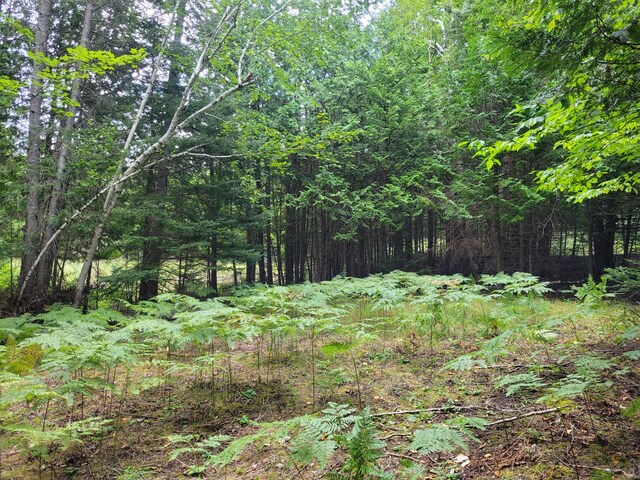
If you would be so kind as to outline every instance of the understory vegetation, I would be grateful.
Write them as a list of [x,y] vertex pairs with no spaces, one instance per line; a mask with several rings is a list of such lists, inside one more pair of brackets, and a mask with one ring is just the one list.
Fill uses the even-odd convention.
[[359,279],[343,277],[312,285],[239,287],[228,296],[205,300],[169,293],[135,304],[115,300],[85,315],[68,306],[55,305],[46,312],[5,319],[0,325],[0,478],[171,479],[192,477],[241,479],[322,478],[340,479],[569,478],[634,478],[638,477],[640,385],[640,311],[635,303],[618,301],[603,282],[590,281],[561,298],[549,297],[549,285],[526,273],[484,275],[474,279],[461,276],[426,276],[398,271]]
[[640,477],[640,0],[0,0],[0,480],[170,480],[192,478],[269,480],[468,479],[623,479]]

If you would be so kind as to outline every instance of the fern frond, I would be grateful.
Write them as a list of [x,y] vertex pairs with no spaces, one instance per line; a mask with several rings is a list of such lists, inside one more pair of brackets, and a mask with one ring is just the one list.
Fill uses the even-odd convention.
[[474,368],[482,368],[487,366],[487,364],[484,360],[477,358],[470,354],[466,355],[463,355],[446,363],[440,370],[451,370],[466,371],[470,370]]
[[418,430],[414,432],[412,441],[407,449],[413,451],[426,455],[438,452],[452,452],[459,449],[464,451],[468,449],[468,445],[464,434],[457,430],[446,425],[442,424],[432,426],[424,430]]
[[546,385],[537,375],[530,373],[523,373],[521,374],[513,374],[507,375],[498,380],[495,384],[499,387],[506,387],[506,392],[504,393],[508,396],[514,395],[522,390],[535,390],[543,387]]

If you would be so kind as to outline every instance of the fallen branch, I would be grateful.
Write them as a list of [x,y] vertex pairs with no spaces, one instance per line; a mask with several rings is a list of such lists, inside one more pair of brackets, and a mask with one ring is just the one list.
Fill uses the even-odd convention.
[[490,410],[490,408],[482,406],[462,406],[450,405],[448,406],[436,407],[421,409],[408,410],[398,411],[382,412],[371,415],[371,417],[378,417],[396,415],[403,415],[423,413],[432,412],[444,412],[460,410]]
[[411,460],[411,461],[415,463],[419,463],[419,460],[416,459],[410,456],[396,453],[390,452],[385,452],[385,455],[398,458]]
[[[422,413],[429,412],[441,412],[461,410],[491,410],[487,407],[481,406],[447,406],[443,407],[435,407],[423,409],[405,410],[401,411],[383,412],[371,415],[373,417],[377,417],[393,415],[401,415]],[[556,407],[543,410],[529,412],[502,419],[493,421],[486,424],[487,427],[490,427],[514,421],[521,419],[538,415],[543,415],[560,411],[560,409]],[[379,437],[380,440],[384,440],[396,437],[404,437],[411,436],[413,433],[393,433],[383,437]]]
[[381,440],[386,440],[395,437],[408,437],[414,434],[410,433],[394,433],[381,437],[376,437],[376,439]]
[[493,421],[485,425],[489,427],[506,423],[533,416],[546,414],[560,411],[560,409],[556,407],[544,410],[534,411],[499,420]]

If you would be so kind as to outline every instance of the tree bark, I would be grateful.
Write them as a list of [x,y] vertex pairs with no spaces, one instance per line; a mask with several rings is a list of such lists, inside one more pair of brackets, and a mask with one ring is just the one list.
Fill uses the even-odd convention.
[[[56,218],[60,210],[60,198],[63,191],[66,166],[70,148],[71,133],[74,128],[79,108],[75,105],[79,102],[82,84],[82,79],[74,78],[70,94],[70,104],[69,115],[64,119],[60,136],[61,143],[56,160],[56,175],[49,200],[49,204],[41,246],[42,249],[51,239],[55,231]],[[40,264],[37,276],[38,282],[38,291],[45,294],[49,286],[53,263],[56,256],[56,241]],[[81,36],[79,45],[89,50],[90,46],[93,13],[95,9],[92,0],[88,0],[85,9]]]
[[[26,216],[24,232],[24,253],[22,259],[19,281],[22,286],[29,278],[29,272],[37,259],[40,240],[42,214],[40,200],[40,160],[42,139],[43,89],[42,80],[40,76],[44,68],[42,63],[34,59],[31,77],[28,128],[28,140],[26,161],[28,186]],[[50,32],[52,5],[52,0],[40,0],[37,7],[38,15],[36,29],[34,55],[46,55],[48,39]]]
[[593,276],[596,281],[599,281],[606,268],[615,267],[615,258],[614,254],[615,244],[615,237],[617,221],[617,215],[607,210],[608,203],[601,202],[598,207],[593,219]]

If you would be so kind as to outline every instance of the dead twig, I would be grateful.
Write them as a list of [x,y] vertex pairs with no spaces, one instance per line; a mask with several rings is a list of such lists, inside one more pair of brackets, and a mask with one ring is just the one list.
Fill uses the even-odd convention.
[[407,437],[412,435],[412,433],[394,433],[381,437],[377,437],[378,440],[386,440],[395,437]]
[[487,407],[481,406],[460,406],[450,405],[448,406],[427,408],[423,409],[419,409],[398,411],[382,412],[370,415],[373,417],[378,417],[396,415],[403,415],[423,413],[432,412],[444,412],[460,410],[491,410]]
[[415,463],[419,463],[419,460],[416,459],[410,456],[396,453],[390,452],[386,452],[385,455],[399,458],[403,459],[407,459],[412,461]]
[[547,414],[555,412],[559,412],[561,410],[555,407],[543,410],[529,412],[511,417],[490,422],[485,426],[490,427],[501,424],[515,421],[520,419],[529,417],[534,416]]

